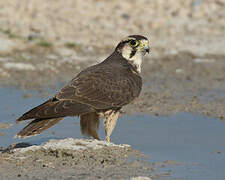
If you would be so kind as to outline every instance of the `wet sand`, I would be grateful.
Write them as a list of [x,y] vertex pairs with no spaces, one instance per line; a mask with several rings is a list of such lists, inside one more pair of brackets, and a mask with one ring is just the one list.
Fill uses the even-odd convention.
[[[135,176],[142,175],[150,176],[152,169],[154,170],[153,166],[141,160],[141,156],[137,157],[138,152],[134,151],[127,145],[114,145],[103,141],[83,140],[75,140],[69,139],[51,141],[38,149],[28,144],[23,143],[12,146],[7,150],[8,152],[1,152],[1,164],[0,169],[1,179],[18,179],[16,178],[25,179],[119,179]],[[58,143],[56,147],[54,147],[54,143]],[[25,148],[18,148],[23,147]]]

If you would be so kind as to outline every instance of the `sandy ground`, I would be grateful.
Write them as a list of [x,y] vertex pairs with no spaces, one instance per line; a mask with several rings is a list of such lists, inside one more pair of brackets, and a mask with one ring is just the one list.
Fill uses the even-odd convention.
[[[225,119],[225,92],[225,60],[225,34],[225,4],[224,0],[206,0],[178,1],[170,0],[166,2],[162,0],[149,2],[144,0],[138,1],[101,1],[90,0],[86,1],[76,1],[68,0],[67,3],[60,1],[35,1],[31,3],[25,0],[14,0],[8,2],[0,1],[0,26],[0,86],[37,90],[46,98],[50,95],[45,93],[43,89],[47,87],[56,90],[70,80],[82,69],[105,59],[113,50],[120,39],[130,34],[143,34],[150,38],[151,54],[144,60],[142,74],[144,85],[141,95],[137,100],[123,109],[124,113],[130,114],[137,112],[142,112],[157,115],[167,115],[179,112],[187,112],[198,113],[208,116],[215,116],[223,120]],[[2,149],[0,153],[0,169],[1,179],[125,179],[134,176],[147,176],[154,179],[159,176],[153,172],[159,166],[166,166],[168,162],[158,165],[147,163],[140,158],[140,154],[131,148],[106,147],[96,151],[89,149],[83,152],[72,152],[63,150],[38,150],[34,152],[25,153],[25,158],[15,158],[15,152]],[[30,94],[26,94],[24,98],[29,98]],[[74,153],[78,159],[74,161]],[[0,128],[5,128],[5,125],[0,125]]]
[[0,169],[1,179],[33,179],[37,180],[42,179],[79,179],[92,180],[96,179],[113,180],[123,179],[142,180],[149,180],[157,178],[161,176],[167,176],[171,174],[169,172],[163,173],[158,173],[154,171],[159,167],[165,167],[169,165],[179,165],[175,162],[171,161],[167,161],[159,163],[150,163],[144,159],[146,156],[134,150],[128,145],[115,145],[104,141],[75,139],[69,138],[62,140],[52,140],[39,146],[33,146],[27,143],[23,143],[12,145],[6,149],[0,151],[0,156],[1,164]]

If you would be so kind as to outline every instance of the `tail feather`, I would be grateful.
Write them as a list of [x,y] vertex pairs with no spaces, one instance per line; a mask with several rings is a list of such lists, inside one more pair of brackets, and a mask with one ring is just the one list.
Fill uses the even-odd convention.
[[61,118],[56,118],[40,119],[36,119],[31,122],[18,133],[15,137],[21,138],[25,138],[31,136],[37,135],[56,124],[63,119],[63,117]]

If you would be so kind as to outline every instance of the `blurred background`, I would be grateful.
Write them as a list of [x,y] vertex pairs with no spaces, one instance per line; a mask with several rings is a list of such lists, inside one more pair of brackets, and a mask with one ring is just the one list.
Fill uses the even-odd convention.
[[218,41],[224,36],[225,24],[225,0],[170,0],[166,1],[162,0],[126,0],[122,1],[116,0],[109,1],[103,0],[69,0],[65,1],[59,0],[31,0],[12,0],[8,1],[0,0],[0,37],[1,38],[0,53],[9,52],[16,49],[25,49],[32,44],[61,47],[77,45],[91,48],[96,47],[102,49],[114,47],[117,42],[123,37],[132,34],[142,34],[149,37],[153,47],[169,49],[177,48],[177,50],[189,48],[190,44],[203,44],[210,47],[211,42]]

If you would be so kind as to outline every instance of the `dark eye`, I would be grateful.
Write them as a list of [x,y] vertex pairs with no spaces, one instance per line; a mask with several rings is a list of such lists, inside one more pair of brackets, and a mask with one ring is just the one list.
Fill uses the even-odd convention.
[[135,47],[139,44],[138,41],[134,40],[131,40],[130,43],[131,46]]

